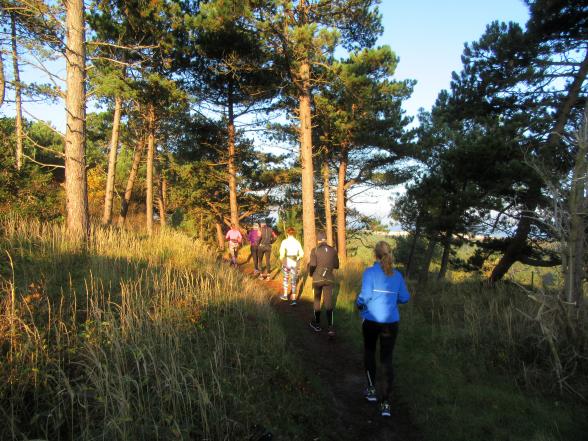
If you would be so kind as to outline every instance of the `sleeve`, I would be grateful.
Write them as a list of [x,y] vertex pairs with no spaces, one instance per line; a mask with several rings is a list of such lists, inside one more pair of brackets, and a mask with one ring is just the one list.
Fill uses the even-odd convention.
[[372,292],[373,284],[372,277],[370,273],[369,269],[366,269],[363,274],[362,279],[362,286],[360,294],[358,296],[356,303],[357,307],[361,310],[368,304],[372,297]]
[[299,260],[303,258],[304,256],[304,252],[301,244],[297,240],[298,248],[298,258]]
[[339,260],[337,251],[335,251],[335,253],[333,261],[333,269],[338,269],[339,267]]
[[229,240],[230,230],[226,233],[225,238],[225,240]]
[[399,290],[397,303],[404,304],[408,302],[410,298],[410,295],[407,288],[405,281],[401,274],[399,273],[400,280],[399,283]]
[[311,277],[312,277],[317,265],[316,258],[316,248],[313,248],[311,252],[309,262],[309,273]]
[[279,253],[279,258],[280,260],[284,259],[286,251],[286,247],[285,244],[286,240],[283,240],[280,246]]
[[238,232],[238,239],[237,239],[239,243],[242,243],[243,239],[243,237],[241,233],[242,232]]

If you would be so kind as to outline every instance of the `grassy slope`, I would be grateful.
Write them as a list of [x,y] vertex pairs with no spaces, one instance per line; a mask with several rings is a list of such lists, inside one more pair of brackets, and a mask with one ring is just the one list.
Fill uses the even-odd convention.
[[[521,292],[519,288],[505,285],[490,290],[479,282],[470,280],[459,283],[431,283],[426,286],[411,285],[412,302],[400,308],[402,319],[396,355],[397,377],[397,390],[413,409],[414,418],[429,441],[509,440],[584,440],[586,435],[588,416],[586,403],[573,398],[570,389],[566,390],[563,397],[554,392],[555,382],[550,349],[546,341],[549,335],[555,336],[562,360],[565,352],[571,350],[571,343],[556,332],[556,314],[550,314],[549,303],[544,304],[541,320],[534,320],[541,307]],[[354,310],[353,302],[361,284],[361,273],[370,257],[368,251],[359,247],[358,258],[353,260],[342,274],[337,306],[339,327],[343,335],[361,345],[360,322]],[[577,360],[567,366],[567,387],[583,394],[588,393],[584,371],[586,362]],[[372,237],[363,242],[372,243]]]
[[308,440],[320,433],[321,410],[314,403],[320,403],[287,349],[284,335],[262,289],[217,262],[205,247],[178,233],[166,232],[152,238],[113,230],[95,230],[87,251],[76,250],[68,244],[60,227],[6,219],[0,226],[0,247],[4,251],[0,266],[0,439],[188,439],[231,440],[248,439],[255,424],[270,428],[282,440]]

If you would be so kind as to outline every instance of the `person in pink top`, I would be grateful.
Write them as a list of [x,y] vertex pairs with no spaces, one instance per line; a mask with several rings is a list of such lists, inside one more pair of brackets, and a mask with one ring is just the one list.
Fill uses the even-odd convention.
[[225,238],[228,242],[229,253],[231,260],[231,265],[237,267],[237,259],[238,249],[242,241],[242,236],[240,232],[237,228],[235,224],[231,224],[231,229],[227,233]]

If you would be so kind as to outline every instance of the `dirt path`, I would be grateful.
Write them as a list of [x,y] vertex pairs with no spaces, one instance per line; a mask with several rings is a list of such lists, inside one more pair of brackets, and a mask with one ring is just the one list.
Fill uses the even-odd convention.
[[[312,316],[312,301],[308,298],[299,299],[298,304],[294,307],[278,298],[281,291],[281,282],[279,275],[276,280],[258,282],[270,288],[272,294],[271,304],[278,312],[288,336],[292,350],[298,353],[306,368],[325,383],[331,406],[336,419],[331,425],[337,431],[328,438],[340,441],[344,440],[355,441],[371,440],[378,441],[416,441],[422,438],[410,420],[408,409],[400,397],[393,396],[391,400],[392,414],[391,418],[383,418],[379,414],[377,405],[366,402],[362,395],[365,385],[362,352],[350,342],[338,337],[333,340],[328,339],[326,332],[314,333],[308,324]],[[252,272],[248,268],[244,272]]]

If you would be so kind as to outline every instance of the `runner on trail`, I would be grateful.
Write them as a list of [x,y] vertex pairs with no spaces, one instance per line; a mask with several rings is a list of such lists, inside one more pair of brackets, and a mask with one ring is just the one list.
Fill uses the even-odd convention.
[[363,274],[361,291],[357,299],[356,304],[361,313],[363,320],[362,328],[364,343],[364,360],[368,385],[364,394],[365,398],[370,402],[376,402],[377,398],[375,385],[376,373],[376,361],[375,354],[378,338],[380,341],[380,360],[383,365],[386,382],[382,397],[380,408],[381,416],[390,416],[390,405],[389,401],[394,375],[392,363],[393,353],[399,325],[399,313],[397,305],[407,303],[410,298],[405,282],[400,272],[394,269],[390,246],[387,242],[381,241],[375,245],[375,256],[377,260],[374,265],[366,269]]
[[235,224],[231,224],[231,228],[227,233],[225,238],[228,242],[228,248],[232,266],[237,267],[237,260],[238,250],[243,238],[240,232],[237,228]]
[[317,234],[317,246],[311,252],[309,263],[309,273],[313,280],[312,284],[314,296],[314,302],[313,307],[314,315],[313,319],[310,323],[310,327],[316,332],[323,331],[320,325],[321,305],[321,296],[326,312],[328,330],[328,334],[331,338],[335,336],[335,330],[333,324],[333,286],[335,282],[333,272],[333,270],[339,268],[339,261],[336,249],[327,244],[326,234],[320,230]]
[[286,231],[287,235],[286,239],[282,241],[279,252],[279,257],[282,263],[283,279],[283,293],[280,299],[284,301],[289,301],[288,292],[288,282],[290,278],[290,281],[292,297],[290,305],[296,305],[296,284],[299,267],[299,263],[304,254],[301,244],[294,236],[296,232],[295,228],[289,227]]
[[254,223],[253,227],[249,232],[247,238],[250,244],[251,257],[253,261],[254,265],[254,276],[258,275],[260,271],[259,270],[258,253],[259,243],[261,239],[261,234],[258,223]]
[[[266,221],[261,221],[261,236],[258,248],[258,265],[260,272],[260,279],[269,280],[271,269],[271,252],[272,244],[275,240],[277,236]],[[265,257],[265,269],[263,263],[264,256]]]

